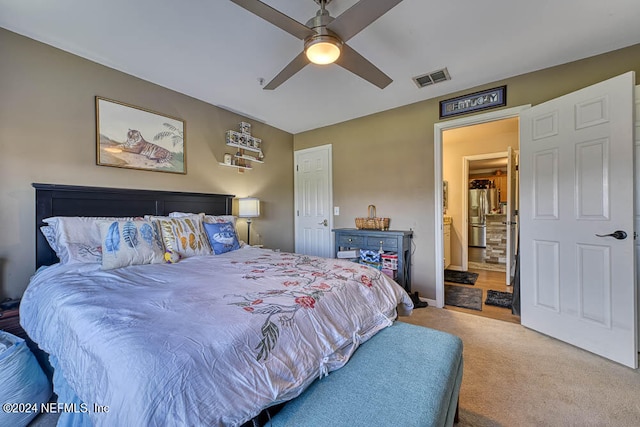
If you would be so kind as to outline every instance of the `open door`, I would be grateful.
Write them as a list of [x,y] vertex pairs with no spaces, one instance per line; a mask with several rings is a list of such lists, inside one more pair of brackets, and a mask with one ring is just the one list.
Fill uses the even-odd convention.
[[520,218],[521,323],[525,326],[633,368],[638,368],[637,325],[637,299],[635,286],[633,155],[633,111],[635,74],[631,72],[533,107],[521,113],[520,176]]
[[517,242],[518,236],[518,180],[517,153],[512,147],[508,147],[507,158],[507,193],[506,236],[506,285],[511,285],[515,274]]

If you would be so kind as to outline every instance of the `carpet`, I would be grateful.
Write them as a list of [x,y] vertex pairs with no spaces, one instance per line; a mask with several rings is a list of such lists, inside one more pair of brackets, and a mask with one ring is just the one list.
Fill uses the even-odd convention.
[[465,284],[474,285],[479,275],[478,273],[474,273],[466,271],[460,271],[444,269],[444,281],[449,282]]
[[[640,411],[637,403],[640,392],[640,370],[633,370],[517,324],[479,316],[482,312],[465,312],[428,307],[413,312],[411,316],[399,318],[403,321],[444,331],[459,336],[464,342],[464,368],[459,407],[460,420],[456,427],[557,426],[640,426]],[[495,391],[505,391],[497,396]]]
[[513,294],[508,292],[504,292],[492,290],[487,290],[487,297],[485,301],[485,305],[491,305],[511,309],[512,307]]
[[480,289],[466,287],[453,285],[445,285],[445,305],[449,305],[481,311],[482,311],[482,290]]

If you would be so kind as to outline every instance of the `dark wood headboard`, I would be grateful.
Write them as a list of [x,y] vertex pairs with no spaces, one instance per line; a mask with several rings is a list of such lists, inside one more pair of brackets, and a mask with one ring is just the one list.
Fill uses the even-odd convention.
[[49,246],[39,228],[44,224],[43,219],[54,216],[110,216],[119,217],[153,215],[167,215],[172,212],[177,211],[198,213],[202,212],[213,215],[231,215],[233,195],[164,191],[110,188],[64,185],[32,183],[36,191],[36,218],[35,222],[36,246],[36,268],[58,262],[56,254]]

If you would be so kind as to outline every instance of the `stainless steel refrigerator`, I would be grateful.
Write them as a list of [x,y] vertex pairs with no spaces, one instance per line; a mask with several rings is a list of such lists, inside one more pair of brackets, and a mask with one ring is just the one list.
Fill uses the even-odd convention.
[[475,247],[486,247],[486,214],[496,212],[499,206],[498,193],[496,188],[490,189],[473,189],[469,190],[468,207],[468,214],[469,240],[468,245]]

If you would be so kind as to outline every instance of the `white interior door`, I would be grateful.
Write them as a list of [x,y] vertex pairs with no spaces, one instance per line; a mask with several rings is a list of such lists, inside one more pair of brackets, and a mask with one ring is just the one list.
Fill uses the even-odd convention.
[[510,285],[515,274],[516,254],[518,234],[517,214],[518,210],[518,183],[517,152],[512,147],[508,147],[507,158],[507,202],[506,225],[506,284]]
[[[539,105],[521,113],[520,180],[520,206],[523,213],[520,217],[521,305],[521,321],[523,325],[633,368],[638,366],[637,341],[637,320],[633,230],[633,99],[635,75],[631,72]],[[604,237],[617,230],[626,232],[627,238]]]
[[331,144],[318,147],[296,151],[294,156],[295,164],[294,182],[295,188],[295,251],[302,254],[329,257],[333,257],[333,244],[331,230],[333,226],[332,203]]
[[[635,86],[635,165],[634,170],[635,210],[635,230],[640,230],[640,85]],[[640,283],[638,283],[640,276],[640,247],[640,239],[635,239],[636,251],[636,286],[638,297],[637,301],[640,320],[640,290]],[[638,330],[638,342],[640,347],[640,324]]]

